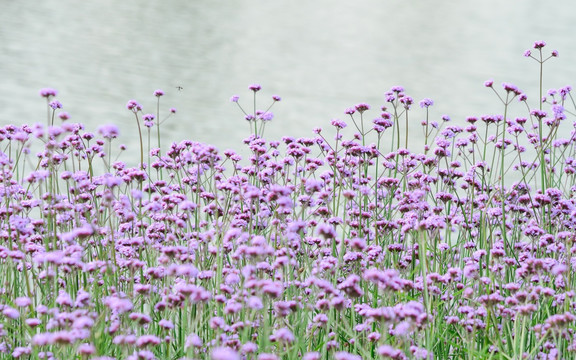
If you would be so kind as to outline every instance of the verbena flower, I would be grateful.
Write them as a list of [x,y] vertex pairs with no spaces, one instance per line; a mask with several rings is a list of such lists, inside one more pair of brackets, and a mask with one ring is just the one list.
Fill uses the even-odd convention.
[[211,353],[211,359],[214,360],[240,360],[240,357],[236,352],[231,349],[227,347],[219,347],[214,349]]
[[48,98],[52,96],[56,96],[58,93],[58,91],[52,88],[42,88],[39,93],[40,93],[40,96]]

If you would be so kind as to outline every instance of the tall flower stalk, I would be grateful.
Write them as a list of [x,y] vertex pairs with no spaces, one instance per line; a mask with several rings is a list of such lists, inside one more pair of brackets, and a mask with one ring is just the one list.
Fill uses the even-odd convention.
[[142,111],[142,108],[140,104],[135,100],[129,100],[126,106],[128,110],[129,110],[134,114],[137,126],[140,146],[140,166],[141,170],[144,170],[144,148],[142,134],[139,117],[138,118],[138,113]]

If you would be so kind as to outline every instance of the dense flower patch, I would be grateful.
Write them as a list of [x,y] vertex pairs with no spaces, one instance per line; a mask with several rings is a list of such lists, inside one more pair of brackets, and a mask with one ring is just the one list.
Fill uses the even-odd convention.
[[[502,104],[502,113],[469,117],[463,125],[453,125],[445,115],[437,122],[429,118],[430,98],[419,101],[420,111],[401,86],[389,90],[379,116],[369,123],[370,105],[361,103],[345,110],[346,120],[334,119],[326,130],[314,129],[313,137],[266,141],[261,134],[273,116],[269,109],[255,109],[260,85],[250,85],[255,108],[246,112],[236,95],[231,100],[240,106],[253,134],[244,141],[251,154],[244,160],[238,153],[191,141],[172,143],[166,151],[161,151],[159,113],[162,90],[153,93],[158,99],[156,114],[144,114],[139,103],[131,99],[127,106],[136,119],[140,137],[140,163],[134,168],[112,158],[113,142],[119,131],[114,125],[103,125],[95,134],[68,120],[52,88],[40,90],[48,105],[48,124],[0,127],[0,352],[5,357],[32,359],[273,359],[470,359],[571,358],[576,355],[575,276],[576,177],[575,132],[567,107],[574,104],[569,87],[551,90],[532,107],[526,94],[510,83],[497,91],[490,80],[485,85],[495,91]],[[410,150],[408,120],[423,112],[423,151]],[[524,54],[543,64],[543,41]],[[157,147],[151,148],[150,133],[157,131]],[[148,135],[146,152],[140,125],[141,121]],[[518,109],[527,111],[525,117],[510,117]],[[54,126],[56,115],[65,122]]]

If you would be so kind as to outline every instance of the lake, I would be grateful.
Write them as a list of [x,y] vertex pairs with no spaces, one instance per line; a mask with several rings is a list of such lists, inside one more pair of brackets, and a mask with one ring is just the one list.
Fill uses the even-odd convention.
[[[446,113],[455,121],[461,121],[467,116],[501,112],[502,108],[494,94],[482,86],[485,80],[494,78],[495,84],[510,82],[525,90],[535,105],[538,83],[538,64],[522,55],[537,40],[546,40],[546,51],[559,50],[561,56],[545,64],[545,89],[576,83],[576,51],[573,40],[576,13],[573,1],[563,0],[553,2],[485,0],[481,2],[453,1],[403,1],[369,0],[356,2],[319,0],[314,1],[196,0],[153,1],[149,0],[97,1],[47,0],[43,1],[2,1],[0,15],[0,118],[1,124],[45,122],[45,102],[38,95],[39,88],[52,87],[59,90],[58,97],[75,122],[82,122],[91,130],[104,123],[116,123],[121,129],[120,141],[132,148],[137,147],[134,119],[124,106],[130,98],[143,104],[145,112],[155,113],[154,90],[163,88],[162,111],[165,115],[170,107],[178,108],[177,115],[164,123],[163,143],[188,139],[214,144],[221,149],[242,147],[242,139],[249,135],[248,125],[239,111],[229,100],[234,93],[250,109],[251,95],[247,88],[252,83],[261,83],[260,108],[266,108],[273,94],[281,95],[282,101],[274,106],[275,117],[266,130],[266,138],[278,139],[284,136],[313,136],[312,127],[328,127],[332,118],[346,119],[344,109],[362,101],[373,106],[369,117],[377,117],[386,91],[401,84],[416,102],[427,96],[435,100],[430,115],[437,120]],[[414,129],[418,128],[425,113],[415,106],[412,117]],[[413,137],[415,147],[420,139]]]

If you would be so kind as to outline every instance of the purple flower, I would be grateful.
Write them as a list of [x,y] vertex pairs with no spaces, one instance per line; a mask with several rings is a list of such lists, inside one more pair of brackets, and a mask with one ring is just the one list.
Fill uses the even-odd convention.
[[273,119],[274,115],[272,112],[265,112],[261,114],[260,117],[262,121],[269,121]]
[[279,360],[278,356],[274,355],[276,354],[268,353],[262,353],[258,355],[257,360]]
[[553,50],[551,54],[552,57],[558,57],[559,55],[558,51],[557,50]]
[[336,352],[334,355],[334,359],[337,360],[362,360],[362,357],[358,355],[354,355],[347,352],[342,351],[340,352]]
[[378,348],[378,354],[385,358],[396,359],[404,359],[406,358],[404,354],[401,350],[393,348],[392,346],[388,345],[383,345]]
[[322,355],[318,352],[308,352],[303,356],[302,360],[320,360],[321,356]]
[[267,281],[262,287],[262,291],[266,294],[274,298],[278,298],[282,293],[284,289],[284,288],[282,283],[278,282]]
[[566,272],[568,268],[567,267],[566,265],[562,264],[557,264],[555,265],[554,265],[551,271],[552,274],[556,276],[560,275]]
[[160,326],[164,328],[165,329],[172,329],[174,328],[174,324],[170,321],[165,319],[161,319],[158,324]]
[[246,342],[242,347],[242,353],[246,354],[250,353],[254,353],[257,351],[258,347],[255,343],[251,342]]
[[255,296],[253,296],[249,298],[247,304],[251,309],[255,309],[258,310],[263,308],[263,304],[261,299]]
[[253,84],[249,86],[249,90],[254,91],[252,92],[256,92],[260,90],[261,90],[261,86],[258,84]]
[[14,358],[18,358],[22,356],[23,355],[30,355],[31,353],[31,348],[29,347],[17,347],[13,349],[12,355]]
[[112,310],[119,313],[124,313],[130,311],[133,307],[132,302],[128,299],[123,299],[119,298],[116,296],[110,296],[105,298],[104,299],[104,304]]
[[20,317],[20,315],[19,311],[15,309],[8,306],[6,306],[2,311],[3,315],[10,319],[16,319]]
[[408,110],[413,103],[413,99],[409,96],[402,96],[399,101],[404,105],[404,108]]
[[153,346],[157,345],[161,343],[161,339],[156,336],[152,335],[141,335],[136,341],[136,346],[139,347],[143,347],[152,345]]
[[32,339],[32,345],[37,346],[44,346],[52,343],[52,334],[50,333],[40,333],[35,335],[34,335]]
[[18,307],[26,307],[30,305],[31,305],[32,302],[31,302],[30,298],[26,297],[19,297],[15,299],[14,302]]
[[488,80],[484,82],[484,86],[487,87],[492,87],[493,85],[493,80]]
[[96,351],[96,349],[94,345],[86,343],[79,345],[77,350],[79,355],[91,355],[95,353]]
[[238,102],[239,98],[239,96],[237,95],[233,95],[230,99],[231,102]]
[[434,104],[433,100],[428,98],[425,98],[419,102],[420,107],[423,108],[427,108],[433,105]]
[[164,94],[163,90],[159,89],[158,89],[154,91],[154,96],[159,97],[163,96]]
[[142,110],[142,108],[140,104],[135,100],[129,100],[126,106],[128,110],[130,110],[134,112],[138,112],[138,111]]
[[[318,235],[327,239],[332,239],[336,237],[336,232],[333,226],[326,224],[322,223],[324,224],[319,224],[317,227],[317,231]],[[308,183],[307,186],[311,186]]]
[[277,102],[280,101],[281,101],[281,97],[277,95],[273,95],[272,97],[273,101]]
[[203,343],[199,336],[196,334],[191,334],[186,338],[185,347],[186,348],[192,347],[193,346],[198,348],[202,347]]
[[32,328],[37,326],[41,324],[41,320],[36,318],[28,318],[30,319],[26,319],[25,322],[28,326],[32,327]]
[[521,92],[518,88],[518,87],[512,84],[508,83],[502,83],[502,85],[505,91],[508,92],[512,92],[516,94],[517,95],[521,94]]
[[235,351],[228,347],[218,347],[213,350],[211,354],[211,359],[214,360],[240,360],[240,357]]
[[523,55],[526,57],[530,57],[531,56],[531,52],[530,50],[526,50]]
[[285,328],[280,328],[282,329],[279,329],[274,332],[274,336],[277,341],[284,343],[290,343],[294,342],[295,338],[293,334],[289,329]]
[[356,111],[357,110],[353,107],[352,107],[345,109],[344,113],[348,115],[353,115]]
[[345,122],[338,119],[332,119],[331,121],[331,125],[339,129],[342,129],[346,127],[348,125]]
[[540,49],[542,48],[547,44],[543,41],[535,41],[533,45],[534,50],[535,49]]
[[66,112],[60,112],[58,115],[59,118],[64,121],[69,119],[70,117],[70,115]]
[[362,114],[365,111],[370,109],[370,105],[369,105],[365,103],[358,103],[360,104],[356,104],[355,107],[356,111],[357,111]]
[[147,114],[143,115],[142,119],[144,123],[144,126],[148,127],[152,127],[154,124],[153,120],[155,119],[155,115],[151,114]]
[[351,274],[340,284],[338,285],[338,289],[342,290],[351,297],[356,298],[362,296],[364,292],[359,285],[360,280],[361,280],[359,276],[355,274]]
[[54,100],[49,103],[49,105],[53,110],[58,109],[62,108],[62,104],[57,100]]
[[40,96],[48,98],[51,96],[56,96],[58,92],[58,91],[52,88],[42,88],[39,93],[40,93]]
[[119,130],[117,126],[113,124],[104,124],[106,125],[102,125],[97,129],[99,134],[103,137],[107,139],[113,139],[118,137],[119,135]]

